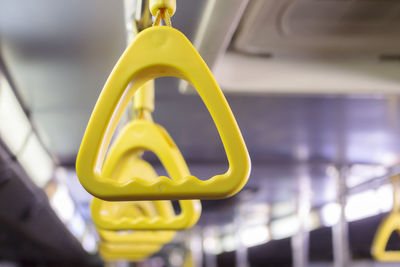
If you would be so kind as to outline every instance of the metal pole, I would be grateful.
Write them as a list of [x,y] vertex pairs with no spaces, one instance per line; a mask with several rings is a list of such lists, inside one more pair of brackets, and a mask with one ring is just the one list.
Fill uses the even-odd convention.
[[209,241],[214,242],[217,236],[216,229],[213,227],[205,227],[203,231],[203,240],[204,240],[203,244],[204,258],[205,266],[209,267],[217,267],[217,259],[215,253],[215,251],[210,251],[210,247],[205,247],[208,246],[212,246],[216,244],[208,244],[207,242]]
[[297,181],[299,190],[297,196],[298,199],[297,206],[298,232],[292,237],[291,241],[293,257],[293,267],[307,267],[309,264],[308,256],[309,254],[309,232],[307,228],[308,220],[310,212],[311,206],[311,183],[309,175],[308,168],[306,164],[301,164],[298,169],[298,177]]
[[203,241],[201,233],[201,229],[197,227],[195,227],[190,231],[189,248],[191,253],[193,266],[196,267],[202,267],[203,265],[203,252],[202,245]]
[[245,218],[245,215],[243,211],[243,203],[242,205],[238,205],[238,206],[235,210],[235,214],[234,223],[235,229],[236,235],[235,233],[236,249],[236,254],[235,252],[236,260],[236,266],[239,267],[247,267],[249,266],[248,259],[248,254],[247,247],[243,245],[240,238],[240,234],[241,227],[243,224],[243,218]]
[[372,178],[366,181],[356,185],[347,189],[347,194],[353,194],[364,191],[370,189],[374,189],[386,184],[390,183],[391,181],[392,176],[397,175],[395,174],[400,174],[400,167],[398,166],[394,166],[392,167],[387,169],[387,173],[385,175]]
[[348,238],[348,226],[345,215],[346,199],[346,178],[348,170],[347,167],[341,167],[337,172],[336,178],[337,180],[337,202],[340,207],[340,217],[338,221],[332,228],[333,253],[334,259],[334,267],[345,267],[349,266],[350,262],[350,252]]

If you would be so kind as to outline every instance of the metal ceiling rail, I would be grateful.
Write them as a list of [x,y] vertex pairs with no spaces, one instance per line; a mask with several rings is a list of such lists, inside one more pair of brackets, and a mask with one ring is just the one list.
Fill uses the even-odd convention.
[[387,174],[380,176],[375,177],[363,182],[351,187],[348,187],[345,192],[346,195],[350,195],[354,194],[370,189],[375,189],[385,184],[388,184],[393,176],[400,173],[400,165],[395,165],[397,166],[390,167],[387,173]]

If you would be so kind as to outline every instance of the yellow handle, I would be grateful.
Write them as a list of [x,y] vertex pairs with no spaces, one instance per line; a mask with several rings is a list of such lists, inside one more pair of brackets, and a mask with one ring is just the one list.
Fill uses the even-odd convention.
[[101,257],[105,262],[112,261],[119,261],[121,260],[133,262],[141,262],[145,260],[153,254],[155,253],[136,254],[134,253],[123,254],[121,253],[111,253],[107,252],[99,251],[99,253]]
[[[91,205],[91,212],[94,223],[99,228],[109,230],[179,230],[186,229],[194,225],[199,219],[201,212],[201,205],[199,200],[183,200],[179,201],[181,208],[181,213],[176,216],[170,201],[158,201],[150,202],[144,201],[122,202],[110,202],[94,198]],[[134,135],[124,135],[125,129],[140,122],[150,125],[156,125],[151,122],[142,120],[137,120],[129,123],[118,137],[111,149],[104,165],[103,172],[122,184],[127,182],[126,177],[130,177],[134,174],[145,178],[148,183],[154,182],[157,178],[157,174],[150,164],[137,156],[142,151],[129,144],[130,139],[135,139]],[[182,177],[187,175],[189,171],[181,154],[177,151],[173,150],[173,155],[167,149],[163,155],[162,161],[166,170],[174,179],[178,180]],[[132,213],[132,207],[138,206],[142,206],[147,203],[151,203],[155,207],[156,215],[150,214],[152,216],[139,216]],[[169,146],[170,139],[163,134],[162,140],[167,141],[166,145]],[[157,143],[157,139],[151,139]],[[158,132],[160,128],[156,128]],[[152,138],[146,134],[145,136]]]
[[371,249],[371,253],[375,259],[382,261],[400,261],[400,251],[386,251],[386,247],[390,237],[393,232],[397,232],[400,228],[400,213],[393,213],[386,217],[380,225],[375,235]]
[[99,251],[107,251],[111,253],[128,253],[132,252],[139,253],[154,253],[161,249],[162,248],[162,244],[131,244],[127,243],[123,244],[117,244],[111,243],[101,242],[99,246]]
[[[250,170],[250,159],[243,139],[235,119],[225,98],[210,71],[200,56],[184,35],[174,28],[162,26],[157,26],[141,31],[124,53],[114,68],[103,89],[91,116],[77,157],[76,170],[81,183],[89,193],[99,198],[107,200],[141,200],[164,199],[214,199],[230,197],[238,192],[246,184]],[[211,114],[219,133],[226,152],[229,164],[229,168],[227,172],[208,179],[199,179],[193,176],[189,175],[179,182],[173,181],[165,177],[159,177],[159,181],[152,183],[145,183],[133,177],[123,185],[119,184],[108,176],[101,173],[104,158],[112,136],[118,122],[122,114],[133,95],[145,82],[163,76],[172,76],[184,79],[191,83],[198,92]],[[130,82],[130,87],[126,89]]]
[[371,253],[375,259],[382,261],[400,261],[400,251],[386,251],[386,247],[390,237],[393,232],[400,233],[400,225],[399,198],[399,194],[398,190],[400,175],[395,175],[397,176],[392,177],[393,191],[393,207],[391,212],[382,222],[379,226],[375,234],[371,249]]
[[110,231],[97,228],[97,230],[102,241],[113,243],[166,243],[171,241],[175,237],[176,233],[175,231],[144,231],[122,232]]

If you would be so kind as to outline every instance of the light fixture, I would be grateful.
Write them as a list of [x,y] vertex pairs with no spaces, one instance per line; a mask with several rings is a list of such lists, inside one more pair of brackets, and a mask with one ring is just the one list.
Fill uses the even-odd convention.
[[391,210],[393,206],[393,186],[390,184],[386,184],[381,186],[376,190],[376,201],[378,202],[379,206],[380,212],[387,212]]
[[62,221],[66,224],[73,219],[74,214],[75,210],[74,204],[68,192],[68,190],[65,185],[61,184],[57,184],[57,188],[52,197],[50,200],[50,204]]
[[271,221],[270,226],[271,233],[271,237],[274,239],[281,239],[289,237],[293,235],[298,231],[299,225],[298,219],[296,215],[292,215],[290,216],[284,217],[284,218]]
[[87,252],[91,253],[95,253],[97,249],[97,246],[96,239],[93,232],[87,229],[82,239],[82,246]]
[[43,187],[51,178],[53,170],[53,161],[45,150],[34,132],[32,131],[31,124],[14,93],[10,85],[4,76],[0,74],[0,136],[11,152],[16,155],[19,162],[36,185]]
[[228,252],[235,251],[237,247],[236,243],[236,239],[234,235],[232,234],[227,234],[222,237],[222,245],[223,251]]
[[268,227],[265,225],[260,224],[260,225],[249,226],[244,228],[240,230],[239,235],[240,233],[240,240],[243,245],[247,247],[250,247],[260,245],[269,241],[270,239],[269,230],[268,232]]
[[0,136],[1,138],[13,154],[16,155],[20,151],[24,144],[26,139],[29,135],[31,131],[31,125],[20,104],[8,82],[4,76],[0,74]]
[[272,205],[271,206],[270,216],[273,217],[283,217],[296,212],[296,203],[293,201],[285,201],[287,202],[282,202],[276,203]]
[[374,190],[368,190],[363,192],[349,196],[345,209],[345,216],[348,221],[353,221],[358,220],[375,215],[380,214],[380,208],[379,204],[376,199],[376,195]]
[[367,181],[374,177],[384,176],[387,172],[387,168],[383,166],[379,165],[356,164],[355,165],[354,163],[349,170],[349,174],[346,180],[346,185],[350,188]]
[[36,185],[40,187],[44,187],[51,178],[53,173],[54,164],[52,160],[44,149],[42,145],[38,139],[35,134],[31,134],[24,147],[24,148],[17,157],[18,161],[22,166],[25,170],[29,177],[33,180]]
[[337,203],[328,203],[321,208],[321,216],[322,224],[325,226],[332,226],[336,224],[339,220],[340,216],[340,205]]
[[81,215],[77,212],[76,211],[72,218],[69,222],[67,226],[71,233],[78,239],[82,239],[85,232],[86,226],[85,222]]
[[221,242],[219,238],[218,239],[219,233],[219,232],[216,227],[210,226],[211,227],[206,227],[203,231],[203,248],[206,253],[211,254],[220,254],[223,250]]

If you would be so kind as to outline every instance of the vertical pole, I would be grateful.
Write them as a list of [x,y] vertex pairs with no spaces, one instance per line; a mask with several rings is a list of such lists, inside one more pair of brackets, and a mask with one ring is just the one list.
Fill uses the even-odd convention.
[[126,261],[115,261],[111,262],[106,262],[105,266],[108,267],[129,267],[130,265],[130,263]]
[[291,241],[293,257],[293,267],[307,267],[309,264],[308,256],[309,254],[309,231],[307,227],[311,206],[311,183],[308,168],[305,162],[298,167],[297,172],[298,193],[297,196],[297,208],[298,230],[296,234],[292,237]]
[[392,213],[398,212],[400,207],[400,203],[398,202],[400,201],[399,194],[399,182],[400,176],[398,175],[394,176],[391,179],[393,190],[393,202]]
[[217,259],[215,254],[207,253],[205,255],[205,266],[210,267],[217,267]]
[[346,200],[346,193],[347,189],[346,184],[346,179],[348,170],[347,167],[342,167],[336,172],[337,186],[337,202],[340,208],[340,216],[338,221],[332,228],[333,253],[334,259],[334,267],[345,267],[349,266],[350,262],[350,255],[348,235],[348,226],[345,214]]
[[241,242],[240,235],[241,227],[243,224],[243,219],[245,215],[243,211],[243,205],[239,204],[237,208],[235,210],[235,214],[234,223],[235,229],[236,235],[235,233],[236,249],[236,254],[235,252],[236,260],[236,266],[239,267],[247,267],[249,266],[248,259],[248,254],[247,247]]
[[217,260],[216,256],[215,251],[210,251],[209,247],[207,250],[206,246],[211,245],[216,245],[214,244],[206,244],[209,240],[213,242],[217,237],[216,229],[213,227],[205,227],[203,231],[203,240],[206,242],[203,242],[203,246],[204,256],[205,254],[204,260],[205,266],[210,267],[217,267]]
[[201,231],[198,227],[194,227],[190,232],[189,247],[191,253],[193,266],[196,267],[202,267],[203,265],[203,252],[202,245],[203,241],[202,238]]

